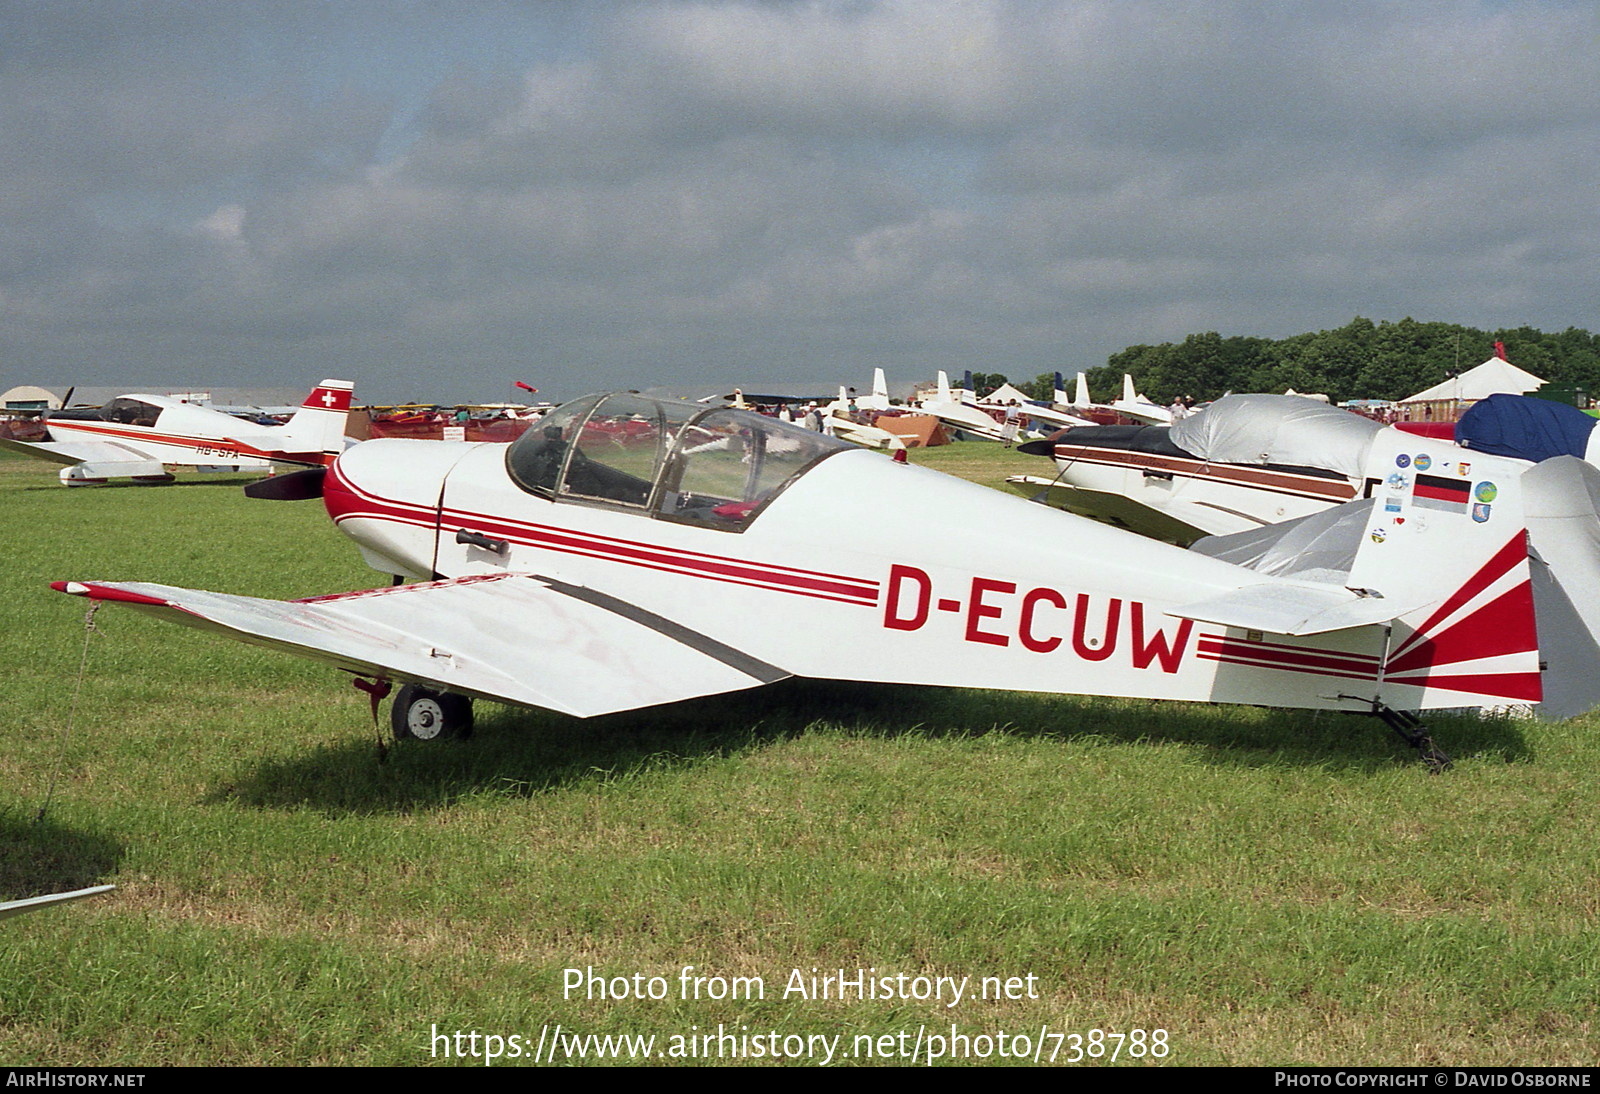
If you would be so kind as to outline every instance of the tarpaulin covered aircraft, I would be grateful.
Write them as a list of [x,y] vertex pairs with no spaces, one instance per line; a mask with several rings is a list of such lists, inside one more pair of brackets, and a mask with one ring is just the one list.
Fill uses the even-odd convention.
[[1007,481],[1013,490],[1086,515],[1110,519],[1145,534],[1185,544],[1205,534],[1226,534],[1308,515],[1362,495],[1365,463],[1380,423],[1308,398],[1272,395],[1227,395],[1204,410],[1173,425],[1095,426],[1071,429],[1021,447],[1023,452],[1053,457],[1058,470],[1055,476],[1016,476]]
[[268,470],[277,465],[293,467],[325,466],[345,447],[344,432],[354,385],[344,380],[327,379],[313,389],[297,412],[283,425],[258,425],[210,408],[190,404],[167,396],[142,394],[124,395],[101,407],[58,410],[43,419],[50,439],[41,443],[0,439],[0,446],[66,466],[60,473],[61,482],[68,486],[100,485],[112,478],[130,478],[137,482],[162,483],[174,481],[168,467],[192,467],[229,471]]
[[1208,557],[883,456],[750,412],[618,394],[590,396],[558,408],[512,445],[377,440],[352,447],[330,466],[252,485],[254,496],[322,497],[331,517],[379,571],[420,582],[283,602],[135,582],[59,581],[57,590],[132,606],[196,627],[318,659],[383,685],[405,681],[392,717],[398,736],[456,736],[469,729],[471,697],[589,716],[748,688],[794,676],[1279,706],[1377,713],[1420,748],[1428,742],[1403,711],[1538,702],[1544,674],[1562,671],[1564,651],[1539,645],[1517,476],[1492,456],[1436,489],[1399,464],[1382,497],[1362,508],[1360,542],[1345,565],[1278,573]]
[[1600,435],[1596,419],[1570,405],[1515,395],[1494,395],[1474,405],[1455,423],[1426,423],[1443,429],[1443,436],[1414,422],[1392,427],[1304,396],[1229,395],[1171,426],[1102,426],[1067,430],[1021,447],[1023,452],[1053,458],[1057,475],[1012,476],[1007,484],[1018,493],[1084,514],[1113,520],[1142,533],[1186,544],[1203,535],[1224,535],[1297,519],[1357,497],[1370,497],[1384,476],[1368,476],[1369,453],[1384,429],[1410,438],[1386,437],[1386,446],[1414,447],[1424,473],[1430,462],[1460,460],[1463,448],[1532,463],[1566,455],[1600,466]]

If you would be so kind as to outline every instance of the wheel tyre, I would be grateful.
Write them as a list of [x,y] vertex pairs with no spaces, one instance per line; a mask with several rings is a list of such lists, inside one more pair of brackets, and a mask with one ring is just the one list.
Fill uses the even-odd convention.
[[461,695],[433,690],[416,684],[408,684],[401,688],[392,706],[391,721],[394,737],[398,740],[426,740],[463,739],[471,736],[473,725],[473,712],[471,700]]

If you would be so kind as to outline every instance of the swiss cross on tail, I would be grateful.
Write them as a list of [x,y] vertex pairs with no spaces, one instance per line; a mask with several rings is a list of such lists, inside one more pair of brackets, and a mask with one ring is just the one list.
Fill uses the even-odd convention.
[[334,456],[345,448],[344,432],[353,398],[353,382],[345,380],[325,379],[307,395],[301,407],[281,431],[283,450],[300,453],[305,462],[329,464]]
[[302,405],[308,409],[318,409],[342,412],[349,410],[352,399],[352,385],[342,381],[325,380],[314,389]]

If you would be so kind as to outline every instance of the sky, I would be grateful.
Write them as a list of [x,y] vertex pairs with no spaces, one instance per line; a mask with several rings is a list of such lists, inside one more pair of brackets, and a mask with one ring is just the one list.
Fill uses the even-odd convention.
[[0,0],[0,384],[307,386],[324,376],[353,379],[364,402],[506,399],[520,379],[555,400],[602,389],[866,385],[878,366],[898,385],[968,369],[1020,378],[1099,367],[1117,350],[1203,332],[1280,337],[1366,318],[1600,330],[1600,4],[1551,0],[1195,0],[657,2]]

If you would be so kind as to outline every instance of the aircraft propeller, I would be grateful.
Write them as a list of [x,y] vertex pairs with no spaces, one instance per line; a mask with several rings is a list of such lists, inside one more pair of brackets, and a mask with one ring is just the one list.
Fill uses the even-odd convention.
[[246,485],[243,490],[246,496],[257,499],[287,501],[306,500],[323,497],[323,484],[327,469],[323,467],[315,467],[262,479]]

